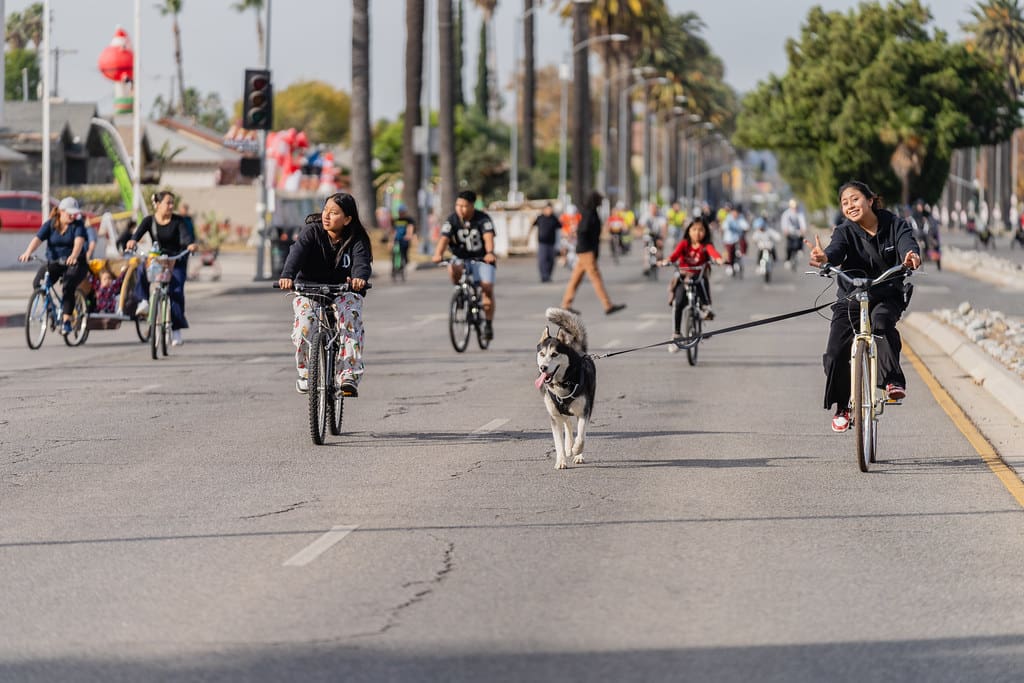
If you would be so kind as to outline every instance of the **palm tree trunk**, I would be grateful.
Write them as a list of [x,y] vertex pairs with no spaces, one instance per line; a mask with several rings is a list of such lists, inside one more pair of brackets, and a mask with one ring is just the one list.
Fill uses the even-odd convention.
[[438,0],[439,58],[439,92],[440,96],[439,113],[439,171],[441,191],[441,208],[437,218],[441,218],[454,207],[456,196],[456,170],[454,120],[454,54],[451,0]]
[[352,145],[352,193],[358,205],[363,225],[376,227],[376,199],[373,187],[371,151],[370,100],[370,45],[369,0],[353,0],[352,53],[351,141]]
[[177,72],[179,95],[178,113],[185,114],[185,89],[183,73],[183,65],[181,45],[181,34],[177,14],[173,15],[173,28],[175,48],[175,57]]
[[[405,60],[405,111],[403,135],[403,201],[410,208],[417,205],[417,194],[420,187],[422,174],[419,157],[414,148],[413,140],[415,127],[421,125],[421,116],[420,103],[423,79],[423,66],[425,5],[424,0],[406,0],[406,32],[407,38]],[[427,225],[420,225],[419,229],[422,237],[427,229]]]
[[[535,166],[535,122],[536,76],[535,72],[534,23],[533,13],[529,13],[524,20],[524,56],[524,96],[522,113],[523,119],[522,155],[524,168],[531,169]],[[524,12],[530,12],[534,5],[534,0],[524,0]]]
[[[590,169],[591,163],[590,142],[591,138],[589,76],[588,62],[589,50],[585,47],[575,52],[573,56],[574,62],[572,107],[569,121],[573,132],[572,155],[572,181],[570,185],[574,203],[580,204],[584,201],[586,192],[591,188]],[[589,17],[590,3],[575,3],[574,11],[573,45],[578,45],[589,38]]]
[[258,57],[258,63],[262,64],[266,53],[265,46],[265,36],[263,24],[260,17],[260,10],[256,9],[256,20],[259,52]]

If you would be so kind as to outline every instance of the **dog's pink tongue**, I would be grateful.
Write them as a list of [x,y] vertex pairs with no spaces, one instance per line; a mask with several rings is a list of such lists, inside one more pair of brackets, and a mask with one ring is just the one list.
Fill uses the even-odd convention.
[[546,381],[547,377],[546,373],[541,373],[538,377],[535,382],[535,388],[540,389]]

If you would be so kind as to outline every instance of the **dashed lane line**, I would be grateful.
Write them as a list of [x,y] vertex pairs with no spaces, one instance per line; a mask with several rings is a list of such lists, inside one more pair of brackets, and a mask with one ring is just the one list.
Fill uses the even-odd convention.
[[294,566],[299,567],[307,565],[329,549],[358,527],[358,525],[341,525],[333,527],[316,540],[284,562],[282,566]]
[[482,434],[494,431],[511,421],[507,418],[496,418],[476,429],[471,433],[476,434]]

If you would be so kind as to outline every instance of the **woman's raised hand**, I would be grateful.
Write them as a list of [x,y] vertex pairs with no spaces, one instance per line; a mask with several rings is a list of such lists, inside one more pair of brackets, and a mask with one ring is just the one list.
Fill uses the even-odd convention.
[[804,240],[805,245],[811,248],[809,264],[813,267],[819,267],[823,265],[828,261],[820,242],[820,236],[815,234],[815,242],[813,246],[808,240]]

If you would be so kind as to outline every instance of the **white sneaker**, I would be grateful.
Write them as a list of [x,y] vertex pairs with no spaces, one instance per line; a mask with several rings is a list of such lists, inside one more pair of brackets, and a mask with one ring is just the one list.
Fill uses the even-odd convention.
[[305,394],[308,393],[308,379],[303,377],[299,377],[296,381],[296,391],[301,394]]
[[172,342],[172,346],[181,346],[183,343],[182,335],[180,330],[172,330],[171,338]]
[[148,315],[149,307],[148,300],[144,299],[138,303],[136,310],[136,317],[142,317]]

